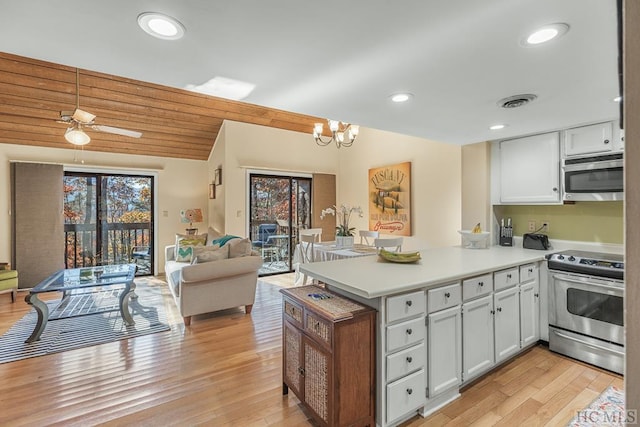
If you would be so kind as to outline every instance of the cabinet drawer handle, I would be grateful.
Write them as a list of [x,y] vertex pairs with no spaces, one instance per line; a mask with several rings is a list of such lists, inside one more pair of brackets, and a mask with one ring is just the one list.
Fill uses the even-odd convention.
[[444,294],[445,298],[450,298],[450,296],[451,296],[449,292],[447,292]]
[[533,268],[530,268],[528,269],[529,273],[533,273]]
[[407,363],[412,363],[412,357],[410,356],[409,355],[406,359]]
[[407,388],[406,390],[407,394],[411,395],[413,392],[412,388]]
[[299,374],[303,376],[305,375],[305,371],[304,368],[298,368],[298,370]]
[[501,306],[500,308],[499,306],[496,310],[499,312],[503,311],[502,310]]
[[495,315],[495,310],[491,310],[490,313],[490,314]]
[[539,297],[539,293],[534,293],[534,297]]
[[484,285],[484,281],[483,283],[482,281],[477,284],[481,287],[485,286]]
[[605,139],[604,142],[604,144],[609,144],[610,141],[607,139]]
[[513,278],[512,277],[512,275],[511,274],[507,274],[506,278],[507,277],[509,279]]
[[412,305],[412,300],[407,300],[406,303],[407,306],[411,307]]
[[315,327],[316,331],[320,329],[320,323],[318,320],[315,325]]
[[410,328],[406,330],[406,333],[409,335],[413,334],[412,333],[412,329]]

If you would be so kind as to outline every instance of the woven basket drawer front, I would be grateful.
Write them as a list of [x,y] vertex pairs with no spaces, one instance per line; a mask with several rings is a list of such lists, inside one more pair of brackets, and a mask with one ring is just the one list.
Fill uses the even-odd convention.
[[332,325],[325,320],[320,318],[316,316],[310,312],[306,312],[306,325],[305,330],[312,336],[318,338],[322,342],[330,346],[331,344],[331,337]]
[[286,326],[283,328],[284,338],[284,351],[287,362],[285,365],[283,374],[286,382],[287,382],[298,392],[301,388],[301,371],[302,365],[301,360],[301,333],[293,327]]
[[284,315],[291,321],[302,327],[303,321],[303,308],[300,306],[285,298],[284,303]]
[[328,421],[329,375],[329,356],[323,352],[306,342],[305,343],[305,369],[305,384],[304,386],[305,390],[304,395],[305,401],[313,411],[314,411],[326,422]]

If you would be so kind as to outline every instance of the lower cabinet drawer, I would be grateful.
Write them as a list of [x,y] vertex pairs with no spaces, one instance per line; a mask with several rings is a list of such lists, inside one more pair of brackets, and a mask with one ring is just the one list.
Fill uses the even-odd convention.
[[387,327],[386,334],[386,347],[387,352],[391,352],[401,348],[413,345],[420,342],[424,342],[426,334],[425,317],[420,317],[415,319]]
[[419,408],[424,405],[426,399],[425,394],[425,378],[424,369],[417,372],[395,382],[387,385],[387,423],[391,422]]
[[499,271],[494,273],[494,290],[496,291],[510,287],[519,283],[519,271],[518,267]]
[[461,301],[461,286],[459,282],[449,285],[440,287],[433,289],[429,289],[427,292],[427,302],[428,312],[431,313],[458,305]]
[[393,381],[419,369],[423,369],[425,365],[425,358],[426,352],[424,343],[419,344],[419,345],[403,350],[391,355],[387,356],[387,373],[386,377],[388,382]]
[[493,278],[492,274],[489,274],[481,276],[472,278],[464,280],[462,286],[463,300],[465,301],[491,293],[493,290]]

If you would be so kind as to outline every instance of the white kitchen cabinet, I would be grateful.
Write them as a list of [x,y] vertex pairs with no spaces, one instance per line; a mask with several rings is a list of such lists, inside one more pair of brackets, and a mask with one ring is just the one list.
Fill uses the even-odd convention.
[[520,285],[520,325],[521,347],[525,347],[538,341],[540,336],[539,325],[539,285],[537,280],[524,284]]
[[499,142],[500,196],[500,203],[509,204],[560,204],[559,158],[560,148],[559,132],[543,134],[503,141]]
[[568,129],[564,131],[563,152],[565,157],[578,156],[616,151],[620,148],[620,144],[618,144],[614,141],[613,128],[613,121]]
[[507,359],[518,352],[520,348],[520,309],[519,294],[520,288],[517,286],[494,293],[494,306],[495,314],[494,318],[495,332],[495,358],[497,363]]
[[428,369],[428,394],[430,398],[459,385],[462,380],[461,376],[462,370],[462,331],[460,306],[459,305],[427,315],[428,316],[428,355],[427,359]]
[[470,301],[462,303],[463,355],[463,379],[465,382],[488,370],[495,364],[494,349],[494,306],[493,295],[486,295],[486,296]]

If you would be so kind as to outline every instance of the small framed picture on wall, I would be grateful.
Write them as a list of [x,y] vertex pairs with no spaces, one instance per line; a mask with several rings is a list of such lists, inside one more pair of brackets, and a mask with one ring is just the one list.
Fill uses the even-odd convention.
[[214,178],[214,182],[212,182],[216,185],[221,185],[222,183],[222,172],[221,168],[219,168],[215,170]]
[[215,184],[209,184],[209,199],[215,199],[215,192],[216,188]]

